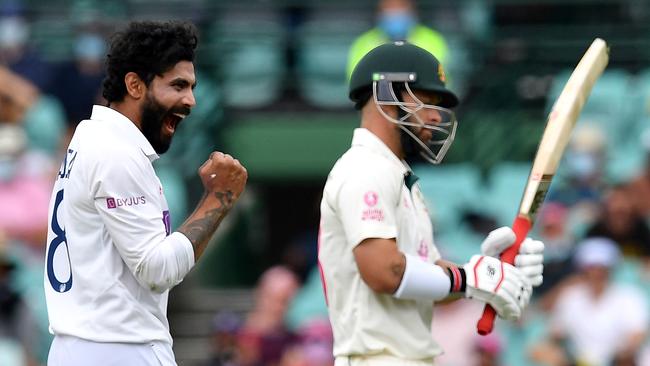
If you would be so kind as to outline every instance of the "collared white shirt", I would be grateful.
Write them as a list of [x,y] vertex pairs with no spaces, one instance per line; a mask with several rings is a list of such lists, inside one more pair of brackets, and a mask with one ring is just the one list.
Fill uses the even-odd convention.
[[626,348],[628,342],[631,336],[647,332],[650,316],[648,309],[649,305],[642,290],[627,284],[609,283],[603,294],[596,298],[585,283],[578,283],[561,293],[551,314],[550,325],[553,332],[566,336],[576,359],[587,365],[603,366],[611,364],[612,359],[616,353]]
[[410,170],[382,141],[368,130],[360,128],[355,130],[351,148],[338,160],[330,173],[325,187],[321,204],[321,222],[319,240],[319,258],[334,337],[334,353],[336,357],[346,356],[384,354],[406,359],[429,360],[442,352],[431,336],[433,301],[399,300],[387,294],[379,294],[370,289],[361,278],[353,254],[353,249],[366,238],[395,238],[400,251],[413,255],[432,263],[441,257],[434,244],[431,221],[417,183],[409,191],[404,182],[405,176]]
[[82,121],[75,131],[55,183],[50,204],[49,224],[44,282],[51,333],[58,335],[67,335],[98,342],[143,343],[153,341],[172,343],[166,316],[168,289],[176,285],[195,263],[193,249],[188,239],[180,233],[170,234],[170,216],[161,184],[151,164],[158,156],[151,145],[133,122],[115,110],[94,105],[91,119]]

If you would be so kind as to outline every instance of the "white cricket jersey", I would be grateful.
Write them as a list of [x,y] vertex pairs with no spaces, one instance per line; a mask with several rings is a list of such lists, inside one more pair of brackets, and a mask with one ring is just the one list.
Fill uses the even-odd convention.
[[335,357],[362,355],[384,354],[410,360],[430,360],[442,352],[431,336],[433,301],[399,300],[388,294],[377,294],[362,281],[352,250],[366,238],[395,238],[400,251],[417,256],[431,264],[441,257],[434,244],[431,221],[417,183],[409,190],[405,184],[405,176],[410,170],[382,141],[368,130],[360,128],[355,130],[351,148],[338,160],[330,173],[325,187],[321,204],[321,223],[319,239],[319,257],[330,317],[334,334],[334,353]]
[[[49,225],[44,282],[51,333],[57,335],[67,335],[98,342],[144,343],[154,341],[172,342],[166,317],[168,290],[179,282],[194,264],[194,254],[190,241],[182,234],[176,232],[170,235],[170,216],[161,184],[154,171],[152,161],[158,158],[152,146],[133,122],[115,110],[94,105],[91,119],[82,121],[75,131],[55,183],[50,204]],[[160,262],[162,252],[169,260]]]

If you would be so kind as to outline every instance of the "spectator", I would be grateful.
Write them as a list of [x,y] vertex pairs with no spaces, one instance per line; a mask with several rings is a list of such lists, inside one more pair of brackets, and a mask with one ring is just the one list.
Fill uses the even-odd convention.
[[16,240],[29,245],[34,248],[32,252],[40,257],[47,233],[47,211],[51,188],[51,177],[54,173],[52,162],[45,156],[29,150],[27,146],[27,139],[26,134],[21,123],[26,111],[38,97],[38,92],[29,82],[5,68],[0,67],[0,205],[3,209],[0,213],[0,230],[5,231],[10,240]]
[[600,217],[586,232],[586,236],[597,236],[609,238],[618,244],[624,256],[650,259],[650,229],[642,217],[638,215],[633,203],[634,199],[629,193],[625,186],[619,185],[610,188],[605,194]]
[[237,349],[237,335],[241,327],[242,319],[236,314],[228,311],[224,311],[217,314],[213,321],[213,331],[211,339],[211,344],[213,353],[210,360],[205,366],[236,366],[235,362]]
[[280,266],[275,266],[264,272],[259,280],[256,290],[254,307],[247,317],[239,337],[239,364],[243,366],[261,365],[268,366],[278,365],[285,350],[293,341],[293,334],[286,328],[284,320],[288,307],[299,287],[299,282],[296,275],[287,268]]
[[[476,333],[476,322],[480,317],[484,308],[484,304],[466,299],[462,299],[454,302],[436,305],[434,309],[432,332],[433,336],[438,342],[445,352],[435,359],[437,365],[443,366],[464,365],[478,366],[484,352],[486,357],[494,348],[489,348],[490,342],[484,342],[484,338]],[[497,329],[487,337],[491,340],[500,338],[500,329]]]
[[593,213],[597,207],[602,193],[605,187],[604,176],[604,166],[606,154],[606,145],[605,136],[602,130],[594,126],[583,125],[577,128],[569,144],[562,170],[563,174],[560,180],[553,185],[548,197],[549,201],[555,201],[571,208],[571,224],[579,227],[594,221]]
[[[28,365],[36,364],[36,359],[39,337],[36,321],[28,306],[25,298],[17,289],[15,277],[17,264],[15,259],[9,253],[10,241],[5,237],[0,229],[0,349],[14,353],[21,359]],[[6,355],[0,355],[0,361],[6,362]]]
[[479,366],[496,366],[500,365],[500,356],[503,348],[502,343],[503,343],[499,336],[495,333],[494,333],[481,337],[477,337],[475,345],[475,353],[477,358],[476,365]]
[[648,303],[640,289],[626,285],[612,283],[610,276],[620,258],[620,252],[616,243],[606,238],[588,238],[579,245],[574,256],[575,264],[579,271],[579,279],[561,293],[551,314],[550,331],[547,340],[535,346],[530,354],[534,360],[545,365],[566,365],[573,364],[598,366],[611,365],[632,365],[645,339],[648,325]]
[[447,61],[448,49],[447,41],[441,34],[417,21],[415,6],[411,0],[380,0],[378,5],[377,26],[359,36],[353,43],[349,51],[347,71],[348,80],[354,68],[364,55],[379,45],[392,41],[405,40],[430,52],[444,65]]
[[101,94],[101,87],[104,76],[104,58],[106,51],[106,43],[103,37],[95,32],[85,31],[77,36],[74,47],[74,59],[59,66],[56,75],[52,90],[54,95],[60,100],[64,108],[69,128],[73,129],[79,121],[86,119],[90,113],[94,104],[105,104]]
[[314,319],[306,324],[297,331],[297,337],[296,342],[287,348],[281,359],[280,366],[334,366],[334,359],[332,354],[333,342],[333,338],[331,326],[326,319]]
[[51,85],[52,77],[52,70],[51,65],[41,58],[37,51],[29,47],[27,43],[29,36],[29,23],[18,13],[0,17],[0,64],[4,65],[17,74],[28,80],[36,86],[39,90],[48,91]]
[[650,128],[641,135],[641,143],[645,151],[645,165],[637,175],[631,179],[628,184],[629,188],[630,196],[635,198],[633,201],[638,214],[648,222],[650,222]]
[[574,239],[569,229],[568,218],[569,220],[569,209],[559,202],[548,202],[542,206],[536,225],[541,239],[545,242],[544,269],[544,282],[536,290],[535,296],[540,297],[569,274],[571,269],[571,255],[573,251]]

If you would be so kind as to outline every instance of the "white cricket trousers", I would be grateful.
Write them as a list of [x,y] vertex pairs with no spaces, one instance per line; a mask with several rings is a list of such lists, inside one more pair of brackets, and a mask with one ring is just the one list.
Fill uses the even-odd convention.
[[77,337],[56,335],[49,350],[47,366],[166,366],[177,366],[171,346],[167,343],[157,341],[144,344],[118,343],[105,343],[88,341]]
[[432,366],[435,364],[433,360],[409,360],[386,355],[375,355],[373,356],[363,356],[341,357],[336,357],[334,366],[397,366],[395,365],[404,366]]

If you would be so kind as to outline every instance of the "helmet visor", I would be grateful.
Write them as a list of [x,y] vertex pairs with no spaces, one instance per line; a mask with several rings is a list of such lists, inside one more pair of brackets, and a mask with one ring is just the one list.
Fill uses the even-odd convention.
[[[410,88],[409,83],[415,81],[415,73],[387,73],[375,75],[373,83],[373,97],[376,105],[381,114],[388,120],[399,125],[402,130],[412,138],[419,148],[421,154],[424,159],[434,164],[439,164],[443,159],[455,137],[457,122],[454,112],[446,108],[422,102]],[[381,106],[397,106],[401,111],[396,119],[383,110]],[[405,102],[402,96],[402,91],[408,95],[410,100]]]

